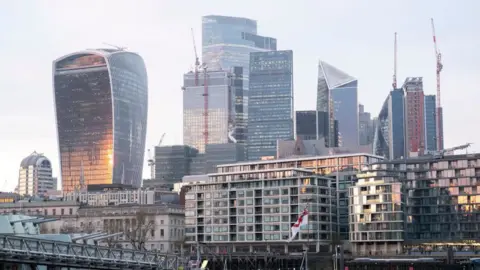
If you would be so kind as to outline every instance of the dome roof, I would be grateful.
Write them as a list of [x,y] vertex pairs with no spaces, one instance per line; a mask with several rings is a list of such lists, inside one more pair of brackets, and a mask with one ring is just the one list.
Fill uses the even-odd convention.
[[35,151],[32,154],[22,160],[20,166],[21,167],[37,166],[41,164],[45,161],[47,161],[49,165],[50,163],[50,161],[42,154]]

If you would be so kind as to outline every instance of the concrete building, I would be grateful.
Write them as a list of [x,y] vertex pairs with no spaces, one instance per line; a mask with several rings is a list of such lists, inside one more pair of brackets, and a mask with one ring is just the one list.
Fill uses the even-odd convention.
[[128,184],[137,187],[141,186],[145,147],[148,104],[148,85],[147,74],[144,62],[140,55],[120,49],[96,49],[77,52],[63,56],[53,62],[53,76],[56,118],[61,169],[62,189],[69,192],[90,184]]
[[255,168],[257,167],[265,169],[300,168],[310,170],[319,175],[333,179],[332,186],[335,190],[336,194],[335,198],[337,223],[338,223],[336,238],[340,240],[348,240],[349,235],[348,216],[348,188],[354,184],[356,180],[356,174],[360,171],[363,166],[380,161],[384,158],[368,154],[357,154],[324,155],[326,156],[306,156],[251,162],[247,162],[223,165],[218,165],[218,172],[231,172],[237,168],[241,168],[246,171],[251,166]]
[[[331,186],[331,179],[315,175],[312,171],[298,168],[272,168],[261,163],[251,163],[239,164],[224,165],[218,168],[218,173],[209,174],[207,182],[189,185],[185,205],[186,243],[191,244],[203,243],[215,246],[216,252],[301,252],[304,246],[308,246],[312,252],[328,251],[335,234],[336,224],[334,200],[334,190]],[[297,237],[290,243],[285,243],[289,239],[291,224],[297,220],[300,212],[307,206],[307,202],[310,214],[308,228],[303,228]]]
[[[354,148],[359,145],[358,90],[358,80],[342,71],[323,61],[319,61],[317,93],[317,111],[326,112],[328,115],[328,130],[327,145],[331,147],[342,146],[340,147]],[[338,124],[338,144],[336,144],[335,139],[337,135],[335,134],[336,128]]]
[[284,140],[293,139],[294,135],[294,104],[293,100],[294,96],[293,81],[293,53],[290,49],[283,51],[259,52],[250,53],[250,71],[248,117],[248,141],[247,146],[248,160],[259,160],[265,157],[271,157],[275,158],[277,144],[277,140]]
[[355,185],[349,188],[349,205],[350,243],[354,254],[370,255],[389,254],[398,254],[402,252],[405,233],[405,195],[402,184],[398,180],[393,174],[381,169],[381,165],[371,165],[357,175],[358,181]]
[[52,190],[54,187],[54,181],[52,175],[52,169],[51,162],[44,155],[34,152],[32,154],[22,160],[20,164],[18,183],[18,192],[20,195],[37,196],[43,196],[48,190]]
[[[478,175],[480,175],[480,154],[468,154],[466,155],[429,155],[413,158],[380,162],[375,167],[377,171],[385,171],[386,176],[392,176],[394,181],[403,185],[401,189],[405,198],[404,219],[405,225],[403,247],[412,252],[423,250],[437,252],[444,251],[451,246],[455,251],[470,252],[478,252],[480,245],[476,242],[480,235],[480,229],[479,225],[480,215],[477,209],[480,209],[480,190],[478,186]],[[356,238],[357,244],[366,246],[373,251],[372,239],[365,240]],[[354,214],[366,214],[363,208]],[[400,217],[400,212],[396,218],[389,221],[394,221]],[[395,184],[392,188],[399,185]]]
[[423,77],[409,77],[404,81],[403,87],[405,94],[405,107],[404,111],[405,115],[405,124],[406,154],[409,156],[413,156],[424,153],[425,147],[425,112],[424,103],[425,105],[423,86]]

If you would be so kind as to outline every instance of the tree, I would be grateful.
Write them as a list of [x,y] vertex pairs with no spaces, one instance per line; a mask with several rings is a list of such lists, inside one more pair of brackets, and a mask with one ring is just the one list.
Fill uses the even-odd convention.
[[[113,248],[122,248],[122,245],[119,243],[118,236],[112,236],[102,240],[108,247]],[[106,227],[104,228],[104,232],[108,233],[109,234],[114,234],[119,232],[118,228],[116,227],[114,223],[112,223],[108,222]]]
[[144,210],[137,210],[136,216],[131,225],[125,232],[126,239],[130,242],[133,248],[137,250],[146,250],[145,245],[148,240],[152,238],[154,233],[155,227],[155,222],[151,215],[147,214]]
[[84,233],[88,233],[89,234],[94,232],[95,231],[95,227],[91,219],[84,219],[84,220],[81,224],[80,228],[80,232]]

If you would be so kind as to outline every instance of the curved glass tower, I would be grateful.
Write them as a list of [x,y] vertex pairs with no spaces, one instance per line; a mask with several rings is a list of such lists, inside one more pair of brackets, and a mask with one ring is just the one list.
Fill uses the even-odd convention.
[[71,191],[89,184],[124,184],[136,187],[141,187],[143,162],[145,146],[148,103],[148,90],[146,69],[143,59],[137,54],[117,49],[97,49],[78,52],[61,57],[53,62],[53,75],[58,139],[63,191]]

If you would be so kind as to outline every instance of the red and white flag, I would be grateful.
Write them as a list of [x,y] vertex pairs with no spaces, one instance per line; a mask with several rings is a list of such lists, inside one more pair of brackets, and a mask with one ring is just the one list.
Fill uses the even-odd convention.
[[290,236],[289,242],[293,240],[300,230],[301,226],[309,224],[308,223],[308,213],[309,215],[307,208],[305,208],[301,214],[300,212],[300,215],[298,219],[293,225],[291,228],[291,238]]

